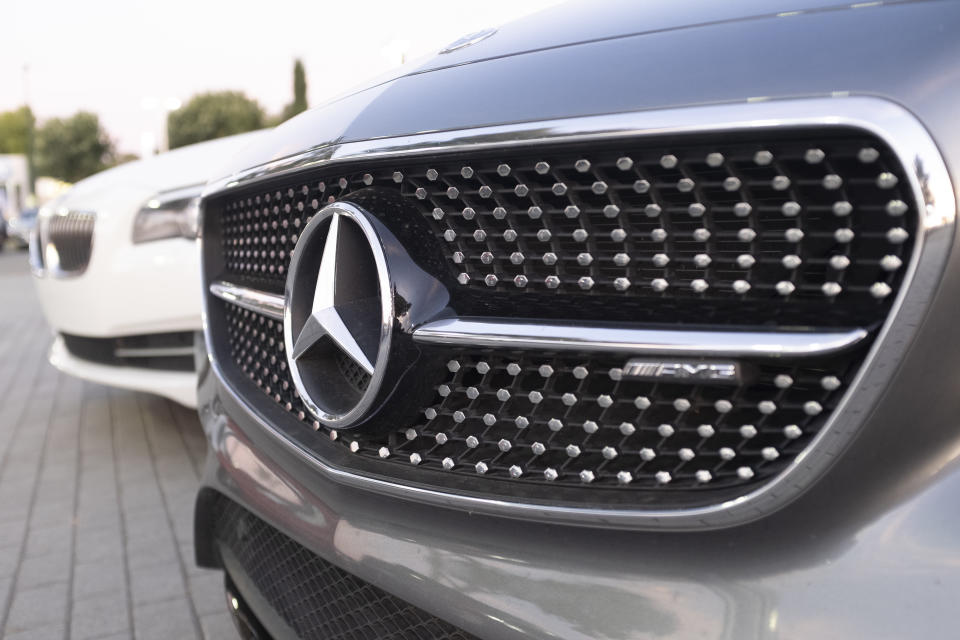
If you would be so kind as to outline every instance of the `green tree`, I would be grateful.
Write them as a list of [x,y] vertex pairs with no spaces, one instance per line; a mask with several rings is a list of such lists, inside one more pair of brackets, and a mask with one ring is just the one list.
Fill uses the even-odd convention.
[[36,132],[35,145],[35,165],[37,174],[74,182],[101,171],[112,164],[114,153],[113,143],[101,125],[97,115],[89,112],[81,111],[68,118],[54,118],[46,121]]
[[18,109],[0,113],[0,153],[9,154],[29,154],[35,125],[35,119],[31,110],[28,106],[23,106]]
[[168,114],[168,129],[169,145],[171,149],[203,141],[259,129],[265,127],[265,113],[256,101],[246,97],[242,92],[230,91],[221,91],[198,94],[192,97],[184,107]]
[[294,95],[293,102],[289,104],[284,108],[282,116],[283,121],[287,120],[304,111],[308,108],[306,93],[306,80],[304,67],[301,60],[297,59],[294,64],[293,77],[293,89]]

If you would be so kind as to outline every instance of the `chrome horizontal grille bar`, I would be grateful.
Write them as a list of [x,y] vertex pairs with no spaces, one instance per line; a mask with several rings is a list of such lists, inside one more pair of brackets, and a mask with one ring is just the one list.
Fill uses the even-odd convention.
[[[457,347],[484,347],[506,349],[528,349],[550,351],[583,351],[625,354],[652,354],[693,357],[805,357],[835,353],[857,344],[869,335],[863,328],[829,331],[716,331],[673,329],[640,329],[615,326],[529,322],[511,319],[471,317],[439,320],[425,324],[414,331],[413,340],[423,343]],[[217,297],[282,322],[284,303],[283,296],[219,281],[210,285],[210,292]]]

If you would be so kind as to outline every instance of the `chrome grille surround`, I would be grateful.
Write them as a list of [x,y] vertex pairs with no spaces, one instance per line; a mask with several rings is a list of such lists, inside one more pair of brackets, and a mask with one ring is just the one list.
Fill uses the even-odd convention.
[[[858,373],[849,382],[835,409],[806,447],[764,484],[750,489],[732,500],[689,507],[664,508],[662,504],[609,505],[567,504],[549,500],[514,500],[484,496],[482,492],[430,489],[325,462],[272,418],[241,400],[223,372],[223,365],[214,358],[214,365],[230,394],[269,430],[273,432],[322,471],[346,483],[404,497],[515,516],[609,526],[686,528],[724,526],[753,519],[786,503],[814,480],[846,445],[892,374],[894,367],[870,368],[875,358],[898,360],[940,277],[954,221],[955,205],[947,173],[932,141],[920,125],[899,107],[874,98],[837,98],[705,107],[579,119],[350,144],[325,148],[297,158],[262,167],[214,187],[210,193],[293,172],[357,158],[376,159],[459,149],[509,148],[520,144],[575,142],[619,136],[669,135],[705,131],[767,131],[783,126],[856,127],[878,137],[890,146],[903,167],[914,172],[905,175],[912,192],[921,196],[912,205],[918,215],[914,250],[886,320],[878,332]],[[214,340],[208,324],[207,345],[217,356]]]

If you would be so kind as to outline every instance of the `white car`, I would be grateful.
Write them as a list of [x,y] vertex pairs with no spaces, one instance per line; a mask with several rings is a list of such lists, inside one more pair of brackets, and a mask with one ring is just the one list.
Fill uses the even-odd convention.
[[50,363],[68,374],[103,384],[156,393],[190,407],[196,407],[196,374],[193,356],[194,333],[201,330],[200,280],[196,244],[197,202],[205,181],[220,165],[260,136],[260,131],[199,143],[111,169],[81,181],[39,213],[30,253],[37,291],[46,317],[56,335],[50,351]]

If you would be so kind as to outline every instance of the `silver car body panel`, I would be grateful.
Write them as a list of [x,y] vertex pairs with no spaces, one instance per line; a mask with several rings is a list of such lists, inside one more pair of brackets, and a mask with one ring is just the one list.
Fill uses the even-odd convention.
[[[896,638],[950,635],[956,623],[953,608],[960,585],[957,496],[960,491],[960,395],[954,390],[960,342],[956,337],[956,302],[960,292],[960,255],[950,250],[945,268],[916,273],[884,342],[898,357],[874,357],[867,393],[874,401],[848,403],[843,418],[863,424],[843,450],[842,462],[821,470],[817,481],[785,508],[739,526],[687,531],[627,531],[510,519],[426,503],[334,482],[247,412],[209,366],[201,368],[200,413],[211,444],[204,486],[238,501],[327,560],[483,638]],[[833,100],[834,105],[871,95],[899,105],[923,125],[949,172],[960,164],[960,130],[957,126],[960,2],[876,3],[793,13],[788,5],[779,5],[784,15],[708,24],[689,4],[654,3],[656,13],[676,7],[675,23],[669,30],[539,50],[532,40],[527,54],[480,59],[503,33],[449,55],[472,56],[460,65],[407,75],[356,93],[290,121],[238,161],[223,185],[287,162],[355,142],[375,147],[379,138],[594,116],[616,118],[711,103],[737,106],[799,98]],[[923,255],[945,255],[956,240],[956,226],[948,223],[929,235]],[[568,29],[596,18],[616,33],[619,14],[593,15],[589,6],[579,20],[567,13]],[[956,186],[942,185],[937,207],[957,198]]]

